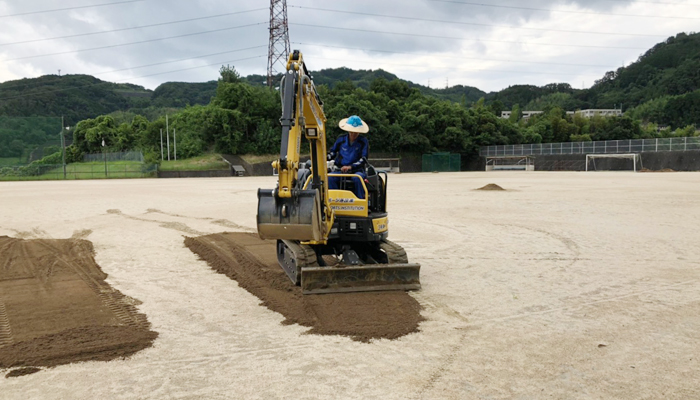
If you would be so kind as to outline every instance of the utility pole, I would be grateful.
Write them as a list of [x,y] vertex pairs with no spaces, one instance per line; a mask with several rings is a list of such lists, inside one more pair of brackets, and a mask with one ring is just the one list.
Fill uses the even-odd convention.
[[66,151],[65,146],[65,131],[64,118],[63,116],[61,117],[62,121],[61,137],[62,155],[62,160],[63,172],[64,180],[66,179],[66,175],[67,175],[66,171],[65,152]]
[[290,45],[288,29],[287,7],[286,0],[270,0],[270,10],[268,58],[267,85],[272,88],[274,76],[279,72],[283,72],[284,68],[282,68],[278,71],[274,66],[281,62],[285,66],[288,59],[290,51]]
[[170,151],[169,134],[168,115],[166,115],[166,137],[167,147],[168,157],[168,161],[170,161]]
[[174,160],[177,161],[177,155],[176,138],[176,129],[173,130],[174,136]]

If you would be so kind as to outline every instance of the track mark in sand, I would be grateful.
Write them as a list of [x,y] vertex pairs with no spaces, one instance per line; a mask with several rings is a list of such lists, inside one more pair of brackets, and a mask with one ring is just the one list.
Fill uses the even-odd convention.
[[7,345],[12,343],[13,339],[12,338],[12,333],[9,321],[4,303],[0,299],[0,347]]
[[[574,310],[585,307],[592,306],[603,303],[615,302],[632,297],[635,297],[643,294],[656,292],[674,288],[698,282],[695,280],[691,280],[689,281],[681,282],[643,291],[629,293],[627,294],[599,300],[568,306],[554,308],[538,311],[516,314],[508,316],[492,318],[478,321],[473,321],[472,324],[477,324],[493,322],[499,322],[509,320],[522,318],[535,315],[541,315],[566,310]],[[462,327],[463,330],[469,327]]]
[[15,232],[15,237],[19,239],[29,239],[33,238],[40,239],[51,239],[51,236],[45,231],[37,227],[29,231],[21,231],[14,229],[10,229]]
[[148,328],[148,322],[145,314],[138,313],[135,307],[123,301],[123,295],[112,288],[105,282],[97,279],[91,275],[89,269],[79,263],[70,263],[58,254],[61,254],[59,249],[47,243],[39,243],[44,247],[54,252],[56,259],[75,272],[100,299],[105,306],[113,313],[121,324],[137,328]]
[[157,209],[150,208],[146,210],[147,215],[149,213],[154,213],[159,214],[176,217],[183,218],[193,219],[206,220],[211,220],[214,218],[204,217],[190,217],[178,214],[165,212]]
[[[463,333],[458,339],[456,343],[452,346],[450,346],[447,356],[429,376],[425,383],[418,391],[416,395],[418,399],[426,398],[426,393],[433,389],[442,377],[450,371],[452,365],[456,362],[459,349],[462,348],[462,343],[466,338],[468,333]],[[427,396],[427,398],[435,398],[432,396]]]
[[229,228],[237,229],[246,232],[257,232],[252,229],[235,223],[225,219],[218,219],[214,220],[213,218],[205,217],[191,217],[173,213],[169,213],[156,209],[149,208],[146,213],[156,213],[164,215],[182,218],[209,221],[213,224]]
[[212,221],[213,224],[219,225],[224,227],[238,229],[247,232],[255,233],[256,231],[252,229],[232,222],[225,219],[220,219]]
[[573,240],[565,236],[541,229],[518,225],[510,224],[495,224],[499,226],[517,228],[530,231],[539,233],[552,238],[561,242],[573,255],[573,260],[567,265],[563,268],[567,268],[572,266],[582,259],[580,259],[581,252],[579,247],[577,243]]
[[85,229],[81,230],[76,230],[71,237],[71,239],[84,239],[88,237],[93,231],[89,229]]
[[193,235],[205,235],[208,233],[201,232],[195,229],[194,229],[183,223],[177,222],[165,222],[136,217],[122,213],[119,209],[111,209],[106,211],[109,214],[118,215],[126,218],[138,221],[154,223],[158,224],[161,227],[178,231]]

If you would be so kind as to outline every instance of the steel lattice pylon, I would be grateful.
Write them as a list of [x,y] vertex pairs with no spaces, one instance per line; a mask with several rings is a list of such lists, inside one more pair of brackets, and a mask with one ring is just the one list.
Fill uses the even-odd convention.
[[286,0],[270,0],[270,20],[269,29],[270,33],[269,40],[268,59],[267,82],[268,86],[272,86],[274,76],[278,73],[283,71],[282,67],[279,71],[274,67],[281,62],[286,68],[286,64],[290,51],[290,45],[288,29],[287,8]]

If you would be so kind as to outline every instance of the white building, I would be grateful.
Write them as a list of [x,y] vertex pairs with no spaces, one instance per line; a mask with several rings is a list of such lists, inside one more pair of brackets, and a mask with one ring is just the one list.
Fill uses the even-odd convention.
[[[522,111],[522,118],[526,120],[527,119],[534,115],[543,113],[543,111]],[[501,118],[508,119],[512,115],[512,111],[502,111],[502,113]]]
[[[588,110],[570,111],[565,112],[568,115],[581,114],[583,117],[590,118],[594,116],[612,117],[615,116],[619,117],[622,116],[622,109],[586,109]],[[542,114],[544,111],[522,111],[522,118],[526,120],[532,116],[538,114]],[[502,111],[501,118],[508,119],[512,115],[512,111]]]
[[580,110],[575,112],[578,113],[587,118],[590,118],[594,116],[612,117],[614,116],[618,117],[622,116],[622,109],[589,109],[585,110]]

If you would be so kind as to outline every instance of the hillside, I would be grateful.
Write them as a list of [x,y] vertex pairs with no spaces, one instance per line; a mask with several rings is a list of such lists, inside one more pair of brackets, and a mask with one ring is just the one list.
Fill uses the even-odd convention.
[[208,81],[210,82],[198,83],[174,82],[167,82],[162,84],[156,88],[151,97],[151,106],[158,107],[163,107],[182,108],[191,105],[204,105],[209,103],[216,93],[217,81]]
[[[698,123],[694,110],[689,113],[680,113],[671,107],[693,107],[700,91],[700,34],[681,33],[653,47],[632,64],[607,73],[590,89],[578,90],[565,83],[553,83],[541,87],[530,85],[515,85],[497,92],[485,93],[477,88],[459,85],[444,89],[436,89],[409,82],[410,88],[417,88],[423,95],[466,105],[471,105],[483,97],[493,110],[510,109],[517,104],[523,109],[543,109],[556,106],[568,110],[591,108],[610,108],[621,105],[637,118],[662,123],[672,123],[679,118],[685,123]],[[166,82],[153,91],[135,85],[106,82],[88,75],[47,75],[38,78],[17,80],[0,83],[0,116],[19,116],[66,117],[66,125],[73,125],[79,121],[101,115],[126,111],[151,116],[161,115],[163,109],[177,109],[192,105],[206,105],[216,93],[217,81],[198,83]],[[371,83],[379,77],[388,81],[401,80],[395,75],[383,70],[354,70],[347,68],[334,68],[312,72],[316,84],[333,88],[339,83],[351,83],[355,87],[369,90]],[[266,78],[260,74],[240,78],[254,86],[263,86]]]
[[57,117],[64,116],[68,125],[72,125],[82,120],[118,110],[124,110],[142,104],[144,99],[149,100],[151,92],[137,85],[106,82],[89,75],[46,75],[38,78],[9,81],[0,84],[0,116],[15,116],[28,117],[32,116],[51,117]]

